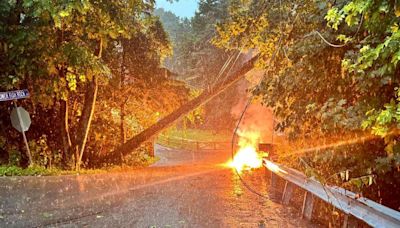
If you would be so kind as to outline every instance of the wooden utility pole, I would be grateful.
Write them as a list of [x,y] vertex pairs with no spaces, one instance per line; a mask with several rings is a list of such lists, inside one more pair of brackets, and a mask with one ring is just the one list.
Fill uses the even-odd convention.
[[144,142],[148,140],[161,131],[171,125],[182,116],[188,113],[194,109],[206,103],[213,98],[228,88],[232,86],[241,79],[242,79],[247,72],[254,68],[254,64],[258,58],[258,54],[254,57],[242,65],[242,67],[233,72],[228,75],[226,80],[221,82],[217,83],[214,87],[206,89],[202,94],[185,104],[162,119],[153,125],[138,134],[130,139],[124,144],[120,146],[115,150],[109,153],[105,157],[100,158],[100,162],[117,163],[121,162],[119,154],[125,156],[129,154],[140,146]]

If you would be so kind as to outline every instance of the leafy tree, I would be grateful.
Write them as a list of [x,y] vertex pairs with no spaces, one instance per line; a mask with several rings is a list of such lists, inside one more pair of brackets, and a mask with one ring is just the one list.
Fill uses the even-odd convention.
[[[160,73],[158,67],[161,61],[170,51],[167,38],[159,22],[151,13],[154,7],[153,1],[61,1],[54,2],[48,1],[17,0],[15,1],[0,1],[0,90],[28,88],[32,95],[31,99],[23,101],[32,114],[34,124],[27,136],[35,140],[46,136],[49,151],[53,153],[61,153],[64,166],[74,166],[79,169],[82,158],[86,158],[85,150],[88,142],[96,132],[90,131],[93,119],[98,124],[105,124],[96,120],[95,106],[106,107],[110,105],[117,110],[121,108],[121,102],[110,103],[108,98],[104,96],[104,89],[116,88],[130,97],[142,101],[148,97],[141,95],[135,96],[127,89],[134,90],[137,85],[145,94],[151,83],[161,83],[169,91],[176,89],[185,93],[181,86],[170,86],[166,79],[159,82],[165,75]],[[7,136],[7,151],[14,150],[11,145],[16,144],[18,135],[14,134],[9,124],[2,121],[2,137]],[[121,72],[121,62],[112,59],[120,59],[122,53],[126,57],[123,64],[128,66]],[[8,104],[1,104],[2,116],[7,113]],[[177,100],[185,99],[184,95]],[[96,130],[102,126],[95,126]],[[170,100],[170,104],[176,100]]]
[[[288,149],[296,151],[303,147],[319,147],[324,144],[346,141],[355,137],[370,138],[364,143],[361,139],[348,145],[344,143],[339,147],[333,147],[322,150],[312,150],[308,154],[296,153],[286,153],[282,160],[300,168],[297,158],[301,154],[301,168],[308,170],[323,181],[334,182],[365,193],[378,200],[383,196],[378,194],[379,182],[394,186],[398,185],[398,171],[399,164],[397,143],[397,105],[398,69],[396,57],[398,50],[396,29],[397,17],[397,6],[394,1],[281,1],[273,3],[266,1],[232,1],[229,8],[230,18],[218,26],[214,44],[227,49],[256,49],[260,54],[258,66],[266,70],[266,76],[253,94],[262,97],[265,105],[273,108],[275,116],[279,119],[278,128],[284,131],[291,145]],[[355,184],[347,186],[348,180],[342,180],[336,174],[348,169]],[[365,177],[372,177],[377,184],[371,186],[358,184]],[[391,206],[400,204],[387,195],[382,201]],[[372,133],[385,136],[384,142],[370,135],[363,129],[371,129]]]
[[[229,1],[221,0],[203,0],[199,2],[199,8],[192,19],[181,19],[170,12],[166,12],[162,9],[157,9],[155,13],[158,15],[170,37],[174,48],[174,55],[167,59],[165,66],[179,74],[178,78],[193,86],[197,89],[207,89],[215,85],[218,80],[225,80],[226,73],[234,70],[233,65],[239,66],[242,62],[242,56],[239,56],[237,51],[227,51],[216,47],[211,41],[216,32],[215,24],[223,21],[228,18],[228,9]],[[245,96],[245,92],[238,87],[234,87],[221,94],[203,107],[204,111],[196,110],[197,113],[203,113],[203,124],[198,124],[194,127],[210,128],[214,130],[232,128],[234,123],[234,119],[231,114],[232,107],[240,100],[240,96]],[[220,73],[223,68],[225,70],[223,74]],[[217,111],[214,107],[220,107]]]

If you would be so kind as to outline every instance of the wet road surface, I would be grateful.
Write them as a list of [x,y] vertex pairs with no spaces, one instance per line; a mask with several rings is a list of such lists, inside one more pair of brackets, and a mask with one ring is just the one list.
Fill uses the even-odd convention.
[[[77,176],[0,178],[0,227],[313,227],[313,225],[301,219],[298,211],[290,207],[284,207],[268,199],[262,198],[248,191],[235,173],[230,169],[218,164],[226,160],[229,155],[221,153],[210,152],[194,155],[185,151],[177,151],[161,147],[157,147],[156,153],[161,157],[160,161],[156,166],[123,173],[115,173]],[[250,173],[244,173],[243,178],[247,184],[266,196],[268,189],[263,170],[258,170]]]

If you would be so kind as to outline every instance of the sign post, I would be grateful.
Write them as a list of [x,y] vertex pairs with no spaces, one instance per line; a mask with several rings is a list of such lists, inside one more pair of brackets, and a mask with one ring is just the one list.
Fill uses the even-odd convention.
[[23,99],[29,97],[29,93],[28,90],[18,90],[14,91],[0,92],[0,101],[13,101],[15,107],[12,111],[10,116],[12,125],[15,129],[22,133],[23,139],[26,147],[28,159],[29,159],[29,165],[32,165],[33,163],[32,157],[28,143],[25,133],[29,128],[31,121],[29,114],[26,110],[21,107],[17,107],[17,99]]
[[33,163],[32,157],[27,139],[25,133],[28,130],[31,123],[30,116],[29,118],[29,113],[24,109],[22,107],[18,107],[15,99],[14,104],[15,108],[12,110],[11,115],[11,120],[13,127],[17,130],[22,133],[23,138],[27,151],[27,155],[29,160],[29,164],[32,165]]

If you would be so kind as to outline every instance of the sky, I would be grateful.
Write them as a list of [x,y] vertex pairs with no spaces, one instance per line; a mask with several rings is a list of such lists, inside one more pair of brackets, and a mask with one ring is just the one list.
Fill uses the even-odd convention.
[[189,17],[187,18],[193,17],[197,8],[197,4],[198,0],[181,0],[177,1],[175,0],[172,4],[166,0],[156,0],[156,4],[157,8],[163,8],[167,11],[170,11],[180,17]]

